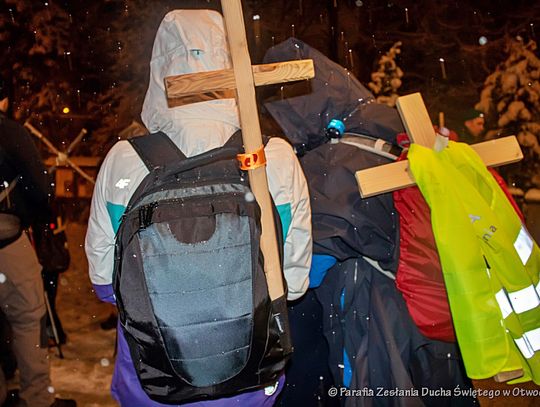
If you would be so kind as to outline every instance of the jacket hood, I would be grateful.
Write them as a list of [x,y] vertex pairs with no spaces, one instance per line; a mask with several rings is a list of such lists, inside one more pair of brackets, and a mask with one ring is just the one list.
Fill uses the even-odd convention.
[[150,132],[162,131],[170,137],[186,156],[195,155],[224,144],[239,127],[239,118],[235,99],[226,99],[207,101],[169,108],[163,79],[168,76],[232,68],[222,16],[218,12],[210,10],[173,10],[166,15],[159,26],[154,42],[150,66],[150,81],[143,105],[141,119]]
[[296,146],[310,144],[310,139],[321,138],[329,122],[333,119],[343,120],[346,126],[346,131],[355,132],[374,137],[381,138],[394,144],[397,133],[404,132],[403,124],[396,109],[375,102],[373,94],[354,77],[354,75],[313,48],[298,39],[291,38],[269,49],[264,58],[265,63],[277,62],[295,59],[314,59],[315,76],[311,81],[311,93],[266,103],[265,107],[282,128],[288,139]]

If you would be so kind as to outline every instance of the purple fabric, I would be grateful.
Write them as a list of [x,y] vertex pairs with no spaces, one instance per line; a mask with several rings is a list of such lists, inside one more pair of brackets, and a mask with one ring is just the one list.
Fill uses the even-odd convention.
[[[116,362],[112,381],[111,390],[113,396],[119,403],[122,407],[170,407],[171,405],[162,404],[151,400],[143,390],[140,384],[135,371],[127,343],[120,325],[118,325],[118,342]],[[213,400],[190,403],[180,405],[183,407],[214,407],[237,406],[255,406],[268,407],[273,406],[276,398],[283,388],[285,375],[282,375],[279,380],[279,386],[272,396],[266,396],[263,389],[239,394],[235,396]]]
[[110,303],[116,305],[116,301],[113,290],[112,285],[112,284],[105,285],[101,285],[93,284],[93,287],[98,298],[102,301]]

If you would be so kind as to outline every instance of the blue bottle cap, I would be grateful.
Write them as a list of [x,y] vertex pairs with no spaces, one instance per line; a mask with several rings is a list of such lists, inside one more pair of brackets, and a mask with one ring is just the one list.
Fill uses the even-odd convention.
[[336,129],[340,136],[341,134],[342,136],[345,131],[345,125],[342,120],[336,119],[332,119],[327,126],[327,129]]

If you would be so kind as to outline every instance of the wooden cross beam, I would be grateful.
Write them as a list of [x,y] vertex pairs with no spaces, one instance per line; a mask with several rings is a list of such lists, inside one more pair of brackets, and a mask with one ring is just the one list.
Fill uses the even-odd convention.
[[[408,164],[406,160],[355,172],[361,196],[364,198],[404,188],[415,184],[414,178],[408,168]],[[418,92],[410,95],[399,97],[397,101],[398,110],[411,142],[417,143],[430,148],[434,148],[435,138],[435,132],[422,98]],[[498,166],[519,161],[524,157],[515,136],[510,136],[471,145],[471,146],[479,155],[487,166]]]
[[[168,97],[175,106],[192,103],[199,101],[209,100],[226,97],[230,98],[235,97],[234,92],[236,85],[233,69],[222,70],[173,76],[165,78],[165,85]],[[299,60],[276,63],[257,65],[252,66],[253,81],[255,86],[260,86],[314,78],[314,70],[313,61],[309,59],[307,60]]]
[[[236,91],[244,147],[246,154],[255,153],[263,147],[255,95],[255,85],[286,82],[310,78],[314,77],[313,61],[297,61],[264,65],[252,66],[248,50],[241,4],[241,0],[221,0],[221,3],[232,61],[233,69],[229,70],[183,75],[165,78],[165,85],[170,105],[174,106],[225,97],[233,97]],[[273,214],[265,167],[261,166],[248,170],[250,186],[261,209],[261,222],[262,226],[261,247],[265,260],[265,270],[270,296],[272,301],[285,295]]]
[[29,130],[31,134],[35,136],[46,145],[51,152],[56,155],[57,165],[67,164],[74,170],[80,174],[85,179],[95,185],[95,179],[88,174],[73,161],[69,158],[69,154],[72,152],[75,147],[82,139],[87,133],[87,130],[83,128],[75,139],[71,142],[69,146],[65,151],[61,151],[54,146],[46,137],[27,120],[23,125]]
[[[362,197],[367,197],[404,188],[416,184],[408,166],[408,162],[405,160],[355,172],[356,177]],[[436,135],[428,113],[420,93],[415,93],[410,95],[399,97],[397,103],[398,110],[411,142],[417,143],[432,149],[435,145]],[[515,136],[511,136],[472,145],[471,146],[479,155],[487,166],[497,166],[517,162],[523,158],[523,154]],[[496,382],[504,382],[522,376],[524,372],[520,369],[515,371],[501,372],[493,377]]]

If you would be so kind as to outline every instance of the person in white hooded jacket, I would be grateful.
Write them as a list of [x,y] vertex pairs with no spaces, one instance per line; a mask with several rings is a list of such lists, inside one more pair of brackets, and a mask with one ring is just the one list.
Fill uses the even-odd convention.
[[[235,99],[214,100],[175,107],[169,107],[164,87],[164,77],[175,75],[232,68],[222,17],[218,12],[209,10],[174,10],[165,16],[156,34],[150,66],[150,81],[142,111],[142,119],[149,132],[164,132],[187,157],[193,156],[223,145],[240,127],[237,107]],[[149,171],[128,141],[118,141],[108,153],[99,172],[94,192],[85,245],[89,266],[89,275],[99,299],[115,303],[112,281],[115,235],[122,215],[133,193]],[[312,249],[310,204],[306,180],[291,146],[280,138],[271,138],[265,147],[267,162],[266,168],[270,192],[278,211],[284,234],[284,273],[288,287],[287,300],[295,300],[302,296],[308,288]],[[119,329],[118,352],[112,384],[113,397],[123,406],[138,407],[163,405],[149,399],[143,391],[137,378],[125,339]],[[283,376],[274,387],[242,393],[233,397],[188,404],[219,406],[230,405],[271,406],[283,386]]]

